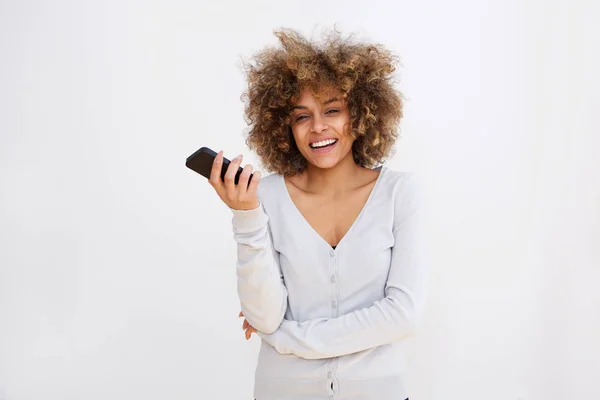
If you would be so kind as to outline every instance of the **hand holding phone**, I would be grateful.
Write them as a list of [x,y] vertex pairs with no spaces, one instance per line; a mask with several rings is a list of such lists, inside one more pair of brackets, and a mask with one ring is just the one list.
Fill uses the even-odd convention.
[[238,210],[248,210],[257,208],[260,205],[257,197],[257,189],[261,174],[258,171],[253,174],[251,165],[247,165],[243,168],[239,167],[243,158],[242,154],[230,161],[223,157],[223,152],[216,153],[207,147],[203,147],[187,158],[186,162],[186,166],[191,169],[207,178],[221,199],[228,207]]
[[223,182],[220,173],[222,169],[223,159],[223,153],[221,150],[215,158],[212,167],[209,181],[223,202],[225,202],[230,208],[238,210],[249,210],[257,208],[259,205],[257,194],[257,189],[261,173],[258,171],[253,174],[253,179],[249,182],[252,171],[252,165],[246,165],[239,176],[239,180],[236,185],[235,180],[236,176],[243,157],[241,154],[232,160],[227,168]]

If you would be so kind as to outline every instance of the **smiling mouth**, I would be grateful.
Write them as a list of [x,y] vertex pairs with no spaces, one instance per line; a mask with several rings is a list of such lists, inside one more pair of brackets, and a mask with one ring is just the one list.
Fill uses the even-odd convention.
[[338,139],[328,139],[330,140],[325,140],[309,144],[309,146],[313,149],[321,149],[333,146],[336,142],[337,144]]

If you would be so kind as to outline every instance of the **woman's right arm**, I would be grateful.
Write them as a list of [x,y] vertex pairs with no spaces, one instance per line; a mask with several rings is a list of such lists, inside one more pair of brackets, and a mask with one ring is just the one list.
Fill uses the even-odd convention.
[[287,306],[287,290],[284,284],[279,264],[279,253],[273,249],[271,233],[268,223],[268,217],[260,204],[256,209],[246,211],[232,210],[233,214],[232,220],[235,239],[237,243],[237,288],[243,314],[248,322],[257,329],[263,332],[273,333],[278,329],[284,317]]
[[269,226],[269,219],[257,197],[257,190],[260,179],[260,172],[255,172],[249,185],[248,181],[253,167],[249,165],[244,166],[237,185],[233,181],[242,160],[241,155],[232,160],[225,175],[225,182],[221,180],[220,175],[223,159],[222,151],[220,151],[214,161],[209,182],[226,205],[232,210],[233,216],[232,220],[234,236],[237,243],[237,262],[238,294],[240,299],[242,312],[250,324],[260,331],[267,333],[273,333],[281,325],[287,306],[287,291],[283,281],[279,263],[279,254],[273,249],[271,233]]

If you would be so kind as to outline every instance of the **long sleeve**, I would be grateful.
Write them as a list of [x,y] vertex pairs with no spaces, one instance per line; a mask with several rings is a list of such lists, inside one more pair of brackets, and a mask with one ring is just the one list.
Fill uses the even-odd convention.
[[395,183],[394,218],[393,228],[394,244],[392,248],[390,269],[385,288],[385,297],[368,307],[334,318],[319,318],[300,322],[284,320],[279,328],[273,333],[264,332],[257,328],[259,335],[281,354],[292,354],[307,359],[330,358],[354,353],[400,340],[412,334],[421,317],[425,304],[427,280],[427,254],[422,216],[423,212],[422,199],[416,186],[414,175],[411,174]]
[[280,325],[286,311],[288,294],[283,280],[279,263],[279,255],[273,247],[268,215],[264,212],[262,203],[254,210],[239,210],[231,209],[233,215],[232,219],[234,238],[237,243],[237,288],[242,310],[247,321],[258,330],[268,333],[274,332]]

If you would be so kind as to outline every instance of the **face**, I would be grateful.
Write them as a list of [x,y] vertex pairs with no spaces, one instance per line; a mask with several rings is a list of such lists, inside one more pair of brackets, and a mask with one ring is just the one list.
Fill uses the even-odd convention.
[[331,168],[335,166],[341,161],[348,158],[352,159],[352,144],[354,140],[350,134],[350,117],[348,108],[339,92],[329,91],[320,94],[318,99],[309,91],[303,91],[300,96],[292,112],[291,127],[298,148],[309,164],[319,168]]

